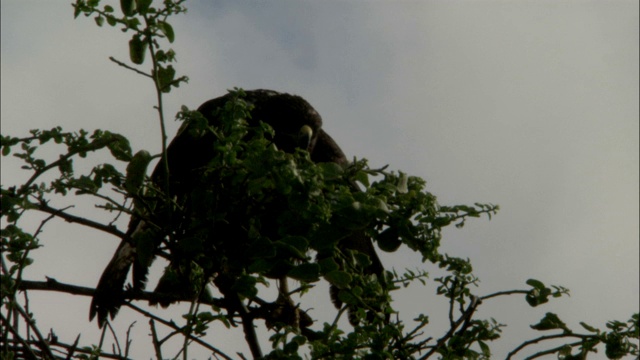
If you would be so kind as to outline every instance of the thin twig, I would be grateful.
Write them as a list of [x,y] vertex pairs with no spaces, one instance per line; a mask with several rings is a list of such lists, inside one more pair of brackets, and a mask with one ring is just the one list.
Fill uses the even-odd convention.
[[[112,335],[114,339],[116,348],[117,348],[117,353],[118,355],[122,355],[122,353],[117,335],[116,335],[115,331],[109,322],[106,323],[106,324]],[[115,349],[113,349],[113,352],[116,353]]]
[[18,311],[18,312],[23,318],[27,325],[31,328],[38,339],[39,346],[42,351],[47,356],[53,359],[54,356],[47,342],[44,337],[40,332],[38,328],[35,324],[35,322],[30,316],[19,304],[14,301],[11,305],[12,308]]
[[153,319],[149,319],[149,324],[151,329],[152,341],[153,344],[156,357],[159,360],[163,360],[160,343],[158,342],[157,331],[156,333],[155,323]]
[[73,215],[66,213],[61,209],[57,209],[50,206],[44,201],[40,201],[39,203],[35,204],[36,208],[41,211],[55,216],[61,218],[70,223],[75,223],[83,225],[99,230],[103,231],[121,238],[124,237],[125,234],[117,229],[115,226],[110,226],[81,217]]
[[128,357],[129,352],[132,341],[130,335],[132,329],[136,322],[137,321],[133,321],[129,326],[126,333],[126,338],[125,357]]
[[[74,342],[68,350],[66,360],[71,360],[72,357],[76,350],[80,338],[80,334],[79,333]],[[56,344],[57,346],[57,343]]]
[[104,142],[104,145],[96,148],[95,142],[90,143],[86,145],[73,150],[70,150],[67,154],[61,155],[59,159],[39,169],[34,169],[35,171],[33,175],[22,185],[20,189],[26,191],[35,181],[38,177],[46,172],[51,169],[57,167],[61,164],[65,163],[69,159],[77,154],[84,152],[95,151],[102,148],[107,147],[109,144],[118,140],[117,138],[113,138]]
[[[134,305],[130,303],[126,303],[125,305],[145,316],[156,321],[161,323],[166,326],[179,332],[182,330],[174,323],[163,319]],[[193,341],[210,350],[215,354],[217,354],[228,360],[233,360],[225,354],[220,350],[196,337],[190,337]]]
[[108,59],[120,66],[121,66],[127,69],[135,72],[146,77],[153,78],[150,74],[145,73],[122,62],[121,62],[113,57],[112,56]]
[[4,344],[7,348],[9,344],[8,332],[9,333],[13,334],[14,338],[14,342],[18,342],[22,344],[24,348],[33,359],[37,359],[37,357],[27,342],[21,337],[16,329],[10,324],[8,319],[4,317],[4,314],[0,313],[0,319],[8,331],[5,335],[7,343]]
[[[94,355],[94,350],[89,348],[78,348],[76,343],[70,345],[59,341],[54,344],[52,344],[49,346],[65,349],[70,355],[72,351],[78,353]],[[20,350],[29,351],[34,356],[33,359],[43,359],[32,352],[33,350],[32,346],[38,344],[38,342],[31,340],[29,341],[25,341],[21,345],[25,348],[19,348]],[[105,358],[121,360],[126,360],[130,358],[128,358],[117,355],[104,352],[101,351],[99,355],[101,358]],[[18,340],[12,340],[11,343],[16,343]],[[61,350],[55,349],[57,352],[61,352]]]
[[570,333],[561,333],[563,334],[547,335],[543,336],[530,340],[524,342],[509,353],[505,360],[510,360],[513,356],[521,350],[530,345],[536,344],[536,343],[547,340],[554,339],[569,337],[574,337],[583,339],[589,335],[582,335]]
[[464,322],[471,318],[473,314],[477,308],[481,303],[481,299],[472,295],[471,300],[469,305],[465,311],[444,336],[438,340],[435,346],[426,354],[420,358],[421,360],[429,358],[432,355],[449,339],[452,337],[458,327]]
[[479,299],[483,300],[483,301],[494,297],[503,296],[515,294],[527,294],[531,291],[523,290],[510,290],[506,291],[502,291],[483,296]]
[[[530,360],[543,356],[553,354],[561,350],[567,346],[569,346],[572,348],[580,345],[584,342],[580,341],[574,343],[562,345],[555,348],[554,348],[539,352],[528,357],[524,359],[526,360]],[[582,355],[586,358],[585,354]]]

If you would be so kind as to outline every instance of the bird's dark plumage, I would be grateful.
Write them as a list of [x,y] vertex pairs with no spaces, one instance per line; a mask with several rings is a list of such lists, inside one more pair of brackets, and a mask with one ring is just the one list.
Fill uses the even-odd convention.
[[[311,159],[315,162],[332,162],[346,165],[347,160],[343,152],[333,139],[323,130],[321,117],[311,105],[301,97],[268,90],[247,91],[243,99],[254,107],[248,124],[253,126],[262,121],[270,125],[275,133],[273,140],[278,149],[291,153],[297,148],[303,148],[309,151]],[[110,262],[105,269],[97,286],[90,308],[90,320],[97,316],[99,327],[103,326],[109,316],[113,319],[124,300],[124,285],[129,271],[133,266],[133,290],[141,290],[144,286],[151,259],[142,261],[132,239],[149,228],[142,219],[134,217],[130,222],[127,233]],[[187,197],[193,187],[199,184],[196,169],[202,169],[216,154],[215,147],[210,145],[217,139],[211,134],[206,134],[195,139],[187,129],[181,129],[169,146],[166,153],[169,171],[167,178],[162,162],[157,165],[152,175],[153,182],[161,189],[168,179],[168,190],[172,197],[179,199]],[[346,238],[342,244],[345,248],[357,250],[368,255],[372,262],[369,272],[381,275],[384,270],[370,239],[363,235]],[[212,125],[218,122],[218,110],[228,102],[233,95],[228,94],[203,103],[198,110]],[[158,247],[163,239],[154,239]]]

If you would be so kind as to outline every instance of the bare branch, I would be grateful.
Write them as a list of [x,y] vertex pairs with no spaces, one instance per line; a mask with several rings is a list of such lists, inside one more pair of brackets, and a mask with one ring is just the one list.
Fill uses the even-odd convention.
[[68,222],[72,223],[76,223],[90,227],[116,236],[122,238],[125,234],[117,229],[115,226],[110,226],[81,217],[73,215],[67,213],[62,209],[57,209],[50,206],[44,201],[40,201],[36,204],[34,204],[38,210],[55,216],[63,219]]
[[13,301],[10,306],[18,312],[22,317],[28,326],[28,327],[32,329],[36,336],[38,340],[35,345],[39,347],[44,354],[49,358],[53,359],[54,357],[53,353],[52,353],[47,340],[45,338],[41,333],[38,328],[35,324],[35,322],[27,312],[17,303]]
[[[29,358],[37,359],[36,353],[33,353],[33,349],[29,346],[28,342],[23,339],[19,334],[17,330],[12,326],[7,318],[5,318],[4,314],[0,313],[0,319],[4,325],[3,325],[12,335],[13,333],[14,338],[13,342],[18,342],[22,345],[25,352],[25,355],[29,355]],[[6,339],[7,343],[5,346],[8,346],[9,344],[8,334],[3,334],[2,340]]]
[[151,331],[152,341],[153,344],[156,357],[158,360],[162,360],[163,359],[162,354],[160,342],[158,340],[157,331],[156,333],[155,323],[153,319],[149,319],[149,323]]
[[121,66],[127,69],[135,72],[146,77],[152,78],[152,76],[139,70],[128,65],[118,60],[111,56],[109,59],[110,60]]
[[[153,320],[157,321],[170,328],[178,332],[181,332],[181,328],[180,328],[174,323],[163,319],[134,305],[130,303],[128,303],[125,305],[136,311]],[[233,360],[220,350],[207,343],[196,337],[190,336],[193,341],[210,350],[215,354],[221,356],[227,360]]]

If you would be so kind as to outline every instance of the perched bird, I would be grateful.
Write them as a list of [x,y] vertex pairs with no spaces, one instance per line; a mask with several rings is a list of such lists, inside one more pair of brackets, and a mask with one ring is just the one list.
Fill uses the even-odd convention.
[[[322,128],[322,119],[316,110],[301,97],[269,90],[254,90],[245,92],[243,100],[252,106],[251,117],[247,119],[249,126],[256,126],[261,121],[270,125],[275,132],[272,141],[278,149],[291,154],[297,149],[307,150],[313,162],[331,162],[343,165],[347,163],[347,159],[338,145]],[[103,327],[109,315],[113,320],[124,300],[125,284],[128,273],[133,268],[133,290],[142,290],[145,285],[149,266],[155,255],[136,249],[137,240],[146,232],[153,246],[158,247],[167,234],[156,233],[145,219],[133,216],[126,234],[102,275],[96,288],[90,308],[90,320],[97,316],[99,326]],[[160,191],[168,191],[178,205],[185,205],[179,208],[184,210],[199,199],[194,199],[193,188],[208,186],[202,183],[200,171],[221,151],[215,147],[216,137],[210,133],[196,138],[188,127],[180,130],[167,149],[167,167],[161,160],[150,178]],[[372,263],[366,272],[382,276],[384,269],[369,238],[362,233],[342,240],[340,246],[347,249],[356,250],[367,255]],[[235,95],[231,93],[208,101],[201,105],[198,110],[210,124],[217,124],[219,120],[219,111]],[[189,219],[198,215],[190,214],[149,214],[147,219],[154,218],[158,221],[171,221],[188,229],[190,225]],[[223,237],[233,238],[230,234],[238,234],[246,229],[238,229],[236,222],[228,221],[226,225],[212,231]],[[171,291],[170,286],[162,286],[162,280],[155,291],[162,292]],[[214,245],[213,250],[232,251],[222,248],[225,243]],[[234,249],[241,256],[246,249],[239,246]],[[186,229],[185,234],[192,230]]]

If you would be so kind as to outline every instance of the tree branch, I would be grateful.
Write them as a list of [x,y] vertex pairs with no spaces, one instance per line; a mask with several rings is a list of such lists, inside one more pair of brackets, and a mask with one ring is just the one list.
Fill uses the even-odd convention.
[[530,340],[524,342],[509,353],[505,360],[511,359],[514,355],[527,346],[535,344],[539,342],[547,340],[554,339],[569,337],[573,337],[583,339],[588,335],[584,335],[569,333],[564,333],[560,334],[550,335],[543,336]]
[[151,78],[153,79],[154,78],[150,75],[141,71],[126,64],[116,59],[112,56],[108,59],[120,66],[121,66],[127,69],[135,72],[146,77]]
[[[78,337],[72,345],[56,341],[50,344],[51,347],[65,349],[69,358],[75,353],[94,355],[93,349],[78,348],[77,345]],[[21,348],[16,343],[20,341],[17,339],[12,340],[7,340],[11,343],[15,344],[13,348],[9,347],[10,350],[28,352],[29,355],[28,359],[41,359],[42,357],[37,356],[38,354],[33,353],[32,345],[38,345],[38,342],[33,340],[20,342]],[[128,360],[129,358],[110,353],[106,353],[101,351],[99,355],[102,358],[106,358],[120,360]],[[55,359],[62,359],[60,356],[52,358]],[[56,352],[60,352],[60,350],[56,348]]]
[[503,296],[515,294],[522,294],[526,295],[531,291],[525,290],[510,290],[508,291],[502,291],[483,296],[479,299],[483,300],[483,301],[494,297]]
[[[53,291],[67,293],[74,295],[87,296],[92,296],[95,292],[94,288],[85,287],[58,282],[56,279],[47,277],[47,281],[36,281],[24,280],[19,284],[18,289],[23,291],[30,290]],[[171,294],[157,293],[145,291],[125,291],[125,298],[133,300],[139,300],[157,302],[181,302],[192,301],[192,298]],[[200,303],[221,307],[225,307],[220,299],[215,299],[208,300],[203,299]]]
[[[175,330],[176,332],[183,333],[182,329],[172,322],[167,321],[130,303],[125,304],[125,305],[154,321],[157,321],[170,328]],[[204,347],[210,350],[214,353],[221,356],[227,360],[233,360],[220,350],[207,343],[196,337],[189,335],[190,339]]]
[[420,358],[421,360],[429,358],[432,355],[450,338],[452,337],[458,327],[464,322],[468,322],[477,308],[482,302],[480,298],[473,296],[471,298],[471,302],[465,311],[444,336],[438,340],[435,346],[424,356]]
[[38,203],[34,204],[38,210],[55,216],[61,218],[70,223],[75,223],[83,225],[99,230],[103,231],[121,238],[126,234],[120,231],[114,226],[107,225],[74,215],[66,213],[61,209],[57,209],[50,206],[44,201],[40,200]]
[[27,341],[22,338],[19,334],[17,330],[10,324],[8,319],[3,315],[5,314],[0,313],[0,319],[7,331],[14,335],[14,339],[9,341],[8,333],[3,333],[2,340],[6,341],[6,344],[2,344],[2,348],[5,349],[8,347],[10,342],[14,343],[18,343],[22,344],[25,355],[30,359],[37,359],[37,357],[33,350],[29,345]]
[[[22,317],[27,324],[28,328],[32,329],[38,339],[35,343],[36,346],[38,346],[46,358],[54,359],[54,356],[49,345],[49,343],[41,333],[38,328],[35,324],[35,321],[31,317],[19,304],[14,301],[11,301],[10,307],[18,312]],[[2,318],[4,319],[4,315]]]
[[[84,296],[93,296],[96,289],[61,283],[52,278],[47,278],[47,281],[42,282],[36,281],[23,280],[18,289],[21,290],[32,290],[55,291]],[[192,301],[192,298],[186,298],[173,295],[160,294],[149,292],[125,292],[125,297],[134,300],[151,300],[157,302],[161,300],[165,301],[168,300],[172,302],[183,301]],[[179,332],[182,330],[175,324],[160,318],[134,305],[127,303],[126,305],[147,317],[163,324]],[[231,360],[231,358],[226,355],[221,351],[216,348],[193,336],[188,337],[194,341],[226,359]],[[222,303],[217,299],[213,299],[210,301],[202,301],[201,303],[220,307],[224,307]],[[119,359],[123,357],[114,357]]]
[[[584,342],[580,341],[569,344],[561,345],[555,348],[554,348],[539,352],[528,357],[524,359],[526,360],[530,360],[547,355],[553,354],[561,350],[567,346],[571,347],[572,348],[580,345]],[[586,354],[583,355],[586,356]]]

